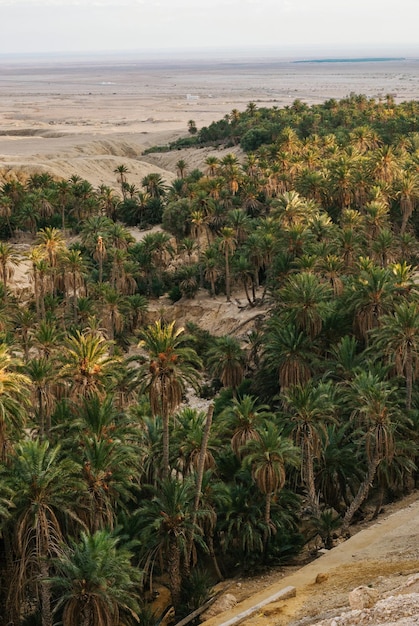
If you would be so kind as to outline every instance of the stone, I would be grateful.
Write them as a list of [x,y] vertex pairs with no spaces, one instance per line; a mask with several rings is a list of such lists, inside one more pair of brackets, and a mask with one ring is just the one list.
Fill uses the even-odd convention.
[[315,582],[316,584],[320,584],[326,581],[329,577],[329,575],[325,573],[318,573],[316,577]]
[[367,609],[373,607],[379,599],[379,595],[377,590],[371,588],[366,586],[361,586],[356,588],[349,593],[349,604],[352,610],[358,610]]
[[201,621],[205,621],[217,615],[234,607],[237,603],[237,598],[232,594],[228,593],[219,597],[211,606],[208,610],[203,613],[200,617]]

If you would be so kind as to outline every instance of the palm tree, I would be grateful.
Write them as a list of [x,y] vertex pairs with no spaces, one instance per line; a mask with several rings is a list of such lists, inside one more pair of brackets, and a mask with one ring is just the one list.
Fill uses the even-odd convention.
[[214,155],[209,155],[205,160],[205,164],[207,167],[206,173],[207,171],[208,176],[213,177],[215,176],[219,167],[220,163],[219,158]]
[[216,294],[216,288],[215,286],[218,279],[222,274],[222,270],[220,268],[220,257],[219,253],[217,249],[213,247],[210,247],[205,250],[203,254],[204,274],[205,278],[210,284],[210,293],[213,298]]
[[207,417],[206,413],[189,407],[185,407],[176,413],[174,417],[175,424],[174,435],[174,450],[176,447],[176,458],[179,470],[184,475],[190,475],[198,471],[201,453],[204,447],[203,472],[215,467],[214,453],[216,449],[215,443],[211,440],[205,442],[204,432],[207,421]]
[[[184,570],[189,568],[188,539],[191,533],[195,543],[205,548],[201,530],[194,518],[193,504],[195,491],[195,486],[192,480],[187,477],[181,481],[166,477],[157,487],[152,489],[152,499],[145,501],[136,512],[141,526],[140,539],[144,556],[146,571],[153,568],[154,562],[157,558],[164,565],[168,575],[172,601],[175,611],[179,609],[183,574]],[[197,519],[205,515],[205,511],[199,510]]]
[[394,297],[395,293],[394,282],[389,268],[381,268],[374,265],[367,259],[361,259],[361,262],[366,261],[359,274],[358,279],[355,279],[355,285],[352,292],[348,291],[348,305],[354,312],[354,323],[360,337],[368,342],[368,337],[369,331],[380,326],[382,315],[389,313],[393,308]]
[[385,356],[388,361],[394,365],[398,376],[402,376],[405,380],[406,388],[406,409],[410,411],[412,404],[413,383],[416,378],[419,365],[419,307],[417,301],[411,302],[403,301],[399,304],[395,305],[393,314],[383,316],[381,326],[372,336],[372,346],[377,347]]
[[63,458],[59,447],[50,447],[48,441],[28,440],[17,445],[9,465],[5,470],[5,483],[12,489],[14,510],[9,523],[13,534],[16,557],[15,573],[10,587],[8,607],[12,610],[21,606],[27,590],[27,586],[31,584],[40,592],[42,626],[52,626],[51,593],[49,578],[50,558],[58,555],[63,539],[65,518],[76,521],[77,501],[84,488],[80,480],[80,468],[68,457]]
[[142,185],[150,196],[152,198],[159,198],[165,195],[166,190],[166,186],[161,175],[157,173],[150,173],[143,178],[141,182]]
[[39,426],[39,434],[42,439],[45,435],[49,438],[51,423],[50,423],[55,401],[55,397],[52,388],[56,373],[56,365],[54,361],[43,356],[39,358],[32,358],[26,363],[25,370],[31,381],[32,394],[33,398],[32,404],[35,409],[35,413],[36,421]]
[[308,334],[309,337],[313,339],[321,332],[324,320],[331,309],[331,288],[320,280],[317,276],[308,272],[301,272],[288,278],[284,286],[280,289],[279,293],[280,305],[290,322],[294,323],[298,329]]
[[225,285],[227,302],[230,302],[231,298],[231,285],[230,262],[230,258],[234,252],[236,248],[237,242],[233,228],[225,226],[221,230],[221,238],[219,244],[219,249],[224,253],[225,269]]
[[244,464],[251,467],[253,478],[261,492],[265,497],[265,523],[266,527],[265,542],[265,548],[269,537],[269,530],[275,530],[271,520],[271,508],[272,498],[283,488],[286,478],[286,464],[297,468],[300,461],[298,448],[293,445],[292,441],[281,435],[274,423],[269,421],[264,427],[258,429],[258,438],[249,440],[244,448],[245,455]]
[[58,256],[64,252],[65,244],[62,233],[59,229],[47,227],[38,232],[37,237],[39,248],[43,251],[48,262],[48,266],[50,270],[52,279],[52,291],[55,295],[57,272],[57,266]]
[[241,460],[245,455],[245,448],[251,440],[260,440],[259,430],[267,420],[273,419],[273,415],[269,410],[269,405],[259,404],[258,398],[245,394],[243,397],[233,398],[230,404],[223,411],[220,416],[220,426],[230,439],[231,447],[236,457]]
[[19,262],[19,256],[11,245],[5,242],[0,242],[0,280],[4,283],[3,298],[6,303],[7,298],[8,282],[13,278],[14,272],[14,267],[12,266],[17,266]]
[[69,546],[64,547],[63,554],[54,561],[58,573],[51,578],[51,584],[56,593],[57,601],[53,612],[62,611],[62,626],[113,626],[120,623],[126,617],[133,617],[138,621],[139,604],[138,589],[142,576],[140,571],[131,564],[132,554],[125,548],[119,546],[119,540],[106,530],[101,530],[91,534],[82,531],[79,542],[72,541]]
[[187,164],[185,160],[184,159],[180,159],[180,160],[176,162],[176,168],[178,175],[178,177],[182,179],[186,177],[185,176],[187,169]]
[[20,359],[12,356],[9,351],[6,345],[0,345],[0,459],[5,462],[10,437],[16,432],[20,436],[25,423],[29,397],[30,380],[26,375],[19,373],[19,369],[22,365]]
[[295,425],[293,430],[296,444],[301,449],[301,466],[302,480],[307,492],[308,500],[315,517],[319,517],[320,509],[316,490],[314,472],[314,460],[320,456],[321,450],[321,434],[325,432],[326,423],[333,421],[336,408],[334,397],[334,389],[332,383],[314,383],[310,381],[304,385],[297,385],[287,388],[283,393],[285,415],[290,418]]
[[63,365],[58,376],[69,384],[70,393],[73,398],[90,396],[98,393],[105,396],[106,390],[113,378],[115,366],[119,360],[110,355],[110,343],[101,336],[87,331],[82,333],[78,331],[73,335],[65,341],[65,350],[62,356]]
[[82,515],[86,525],[92,532],[104,528],[113,529],[118,512],[126,509],[127,502],[133,499],[134,477],[138,475],[139,461],[138,449],[132,441],[124,441],[118,436],[123,429],[118,429],[115,424],[114,430],[110,427],[108,436],[85,433],[81,433],[79,457],[82,463],[82,476],[86,486],[86,495],[82,501],[86,514]]
[[363,481],[359,486],[358,491],[347,510],[344,517],[342,526],[343,530],[347,530],[354,515],[368,495],[371,486],[374,480],[379,464],[384,460],[391,462],[394,456],[395,444],[394,433],[396,420],[400,423],[401,415],[394,398],[396,389],[386,381],[381,380],[379,376],[369,371],[362,370],[352,381],[350,389],[354,408],[352,414],[352,418],[360,426],[367,464],[367,471]]
[[80,251],[76,249],[69,249],[62,258],[63,265],[66,271],[65,280],[67,294],[67,298],[71,289],[73,298],[73,317],[75,322],[77,322],[78,302],[78,294],[80,289],[83,285],[86,272],[85,263]]
[[121,190],[124,200],[126,196],[126,185],[127,181],[126,174],[130,172],[129,171],[127,166],[123,164],[121,164],[114,169],[114,173],[117,174],[117,179],[121,187]]
[[309,215],[309,205],[306,200],[299,195],[297,191],[292,191],[284,193],[272,202],[272,216],[278,221],[282,228],[286,229],[306,222]]
[[234,337],[229,335],[216,338],[214,346],[208,350],[207,359],[207,364],[211,374],[219,379],[224,387],[230,387],[235,391],[242,381],[244,377],[245,358],[245,354],[238,340]]
[[145,329],[140,331],[140,345],[145,351],[147,356],[139,371],[141,388],[148,391],[153,416],[160,415],[163,421],[163,448],[162,471],[163,477],[167,477],[169,472],[169,418],[180,404],[186,383],[190,384],[196,388],[202,363],[194,349],[188,346],[189,337],[185,334],[183,328],[176,328],[174,321],[166,325],[162,320],[158,320],[154,325],[150,325]]
[[419,200],[419,177],[417,173],[408,170],[403,172],[396,185],[398,198],[400,203],[400,209],[402,216],[402,222],[400,228],[400,234],[402,235],[406,230],[408,221],[416,207]]
[[280,316],[273,316],[269,321],[263,343],[265,347],[263,354],[265,367],[274,371],[278,371],[279,384],[281,389],[285,389],[292,385],[304,384],[312,377],[313,343],[302,330],[300,330],[293,324],[285,324]]

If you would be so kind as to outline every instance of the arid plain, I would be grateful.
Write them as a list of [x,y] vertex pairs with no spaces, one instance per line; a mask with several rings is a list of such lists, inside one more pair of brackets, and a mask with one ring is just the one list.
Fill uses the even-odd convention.
[[[187,132],[187,122],[193,119],[199,128],[219,119],[234,109],[243,110],[251,100],[259,106],[286,106],[298,99],[310,104],[347,96],[352,92],[376,98],[391,94],[399,101],[415,98],[419,96],[419,59],[409,58],[394,61],[329,63],[295,63],[291,60],[268,58],[244,59],[230,58],[205,59],[192,61],[179,58],[151,60],[133,56],[127,57],[5,59],[0,59],[0,170],[6,173],[10,168],[29,171],[40,169],[65,178],[77,173],[95,185],[103,184],[116,185],[114,173],[115,164],[128,163],[133,183],[138,185],[140,178],[154,168],[140,157],[144,149],[153,145],[165,143]],[[162,169],[172,169],[170,159],[161,162]],[[199,166],[201,160],[195,154],[192,166]]]

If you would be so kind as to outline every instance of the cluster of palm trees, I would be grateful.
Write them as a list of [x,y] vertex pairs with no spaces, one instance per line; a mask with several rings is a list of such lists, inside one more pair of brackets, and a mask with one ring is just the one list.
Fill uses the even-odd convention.
[[[56,181],[43,174],[5,181],[0,192],[1,222],[5,237],[17,228],[35,233],[26,260],[32,287],[15,291],[12,274],[21,260],[10,241],[0,241],[0,527],[1,623],[107,625],[132,622],[157,623],[148,604],[156,577],[168,585],[178,618],[197,607],[211,582],[241,570],[283,561],[318,531],[329,546],[333,527],[347,529],[355,517],[366,514],[368,502],[378,511],[384,501],[415,485],[418,454],[419,295],[416,280],[417,247],[415,206],[419,197],[417,135],[397,131],[417,105],[372,102],[354,98],[311,108],[297,102],[282,115],[299,120],[294,129],[286,126],[255,153],[207,157],[204,172],[189,169],[185,160],[177,163],[178,178],[169,187],[155,174],[142,181],[142,192],[129,184],[126,166],[116,168],[120,192],[93,191],[85,180]],[[169,292],[172,298],[193,298],[200,288],[231,301],[242,289],[249,307],[265,306],[253,331],[239,338],[229,335],[212,337],[197,326],[177,327],[166,310],[164,319],[147,319],[148,299]],[[125,225],[143,223],[155,208],[167,230],[148,233],[137,243]],[[241,116],[261,125],[264,117],[255,106],[227,121],[238,130]],[[186,405],[191,389],[207,394],[208,410],[202,411]],[[322,114],[326,129],[302,135],[301,126]],[[395,131],[390,139],[367,125],[384,118]],[[358,126],[342,131],[350,102]],[[64,236],[71,226],[78,236],[71,244]],[[339,130],[334,134],[331,119],[340,119]]]

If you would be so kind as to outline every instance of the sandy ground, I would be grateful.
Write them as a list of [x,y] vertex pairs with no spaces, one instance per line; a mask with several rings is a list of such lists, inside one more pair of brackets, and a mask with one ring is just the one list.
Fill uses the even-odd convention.
[[[170,180],[173,175],[175,154],[168,160],[162,156],[160,161],[142,157],[142,152],[151,145],[164,144],[181,135],[187,136],[187,122],[193,119],[199,128],[223,117],[235,109],[244,110],[249,101],[254,101],[259,106],[289,106],[297,97],[309,104],[346,96],[352,92],[378,98],[392,92],[397,101],[416,98],[419,93],[419,61],[414,59],[379,63],[299,64],[277,59],[256,59],[252,62],[227,59],[197,62],[176,60],[146,61],[142,59],[123,59],[59,62],[36,61],[15,63],[2,61],[0,67],[0,171],[19,170],[30,172],[44,170],[65,178],[77,173],[95,186],[102,184],[116,186],[115,167],[125,163],[129,169],[129,182],[139,185],[143,176],[152,171],[159,171]],[[201,167],[208,152],[188,156],[192,167]]]
[[372,586],[382,596],[402,585],[411,575],[419,572],[419,493],[415,492],[401,502],[388,506],[378,521],[351,528],[352,537],[301,568],[285,567],[256,578],[238,580],[228,587],[227,592],[236,596],[239,601],[235,608],[205,622],[205,626],[220,626],[232,618],[288,586],[296,587],[296,598],[271,603],[242,623],[254,626],[307,626],[348,609],[348,593],[360,585]]

